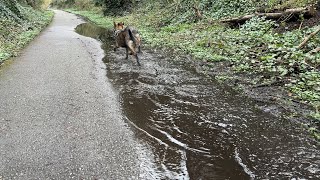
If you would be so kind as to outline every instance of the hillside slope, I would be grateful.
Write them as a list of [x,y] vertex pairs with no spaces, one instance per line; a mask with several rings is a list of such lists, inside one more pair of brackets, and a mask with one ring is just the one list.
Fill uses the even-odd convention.
[[17,55],[20,49],[22,48],[39,33],[46,25],[50,23],[53,16],[53,12],[41,10],[37,10],[25,4],[21,5],[21,4],[14,0],[5,0],[0,2],[0,64],[9,58]]

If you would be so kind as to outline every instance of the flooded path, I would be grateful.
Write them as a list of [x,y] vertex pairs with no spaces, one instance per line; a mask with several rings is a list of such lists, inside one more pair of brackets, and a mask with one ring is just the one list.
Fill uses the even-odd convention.
[[225,86],[196,72],[189,57],[169,56],[170,52],[153,50],[143,47],[140,55],[142,67],[138,67],[133,57],[125,58],[125,50],[112,51],[113,42],[108,31],[91,24],[86,23],[78,26],[75,31],[80,34],[97,39],[104,43],[102,47],[105,51],[106,55],[103,60],[107,68],[107,76],[118,91],[123,112],[126,116],[128,124],[132,126],[138,138],[142,140],[151,152],[156,166],[146,167],[153,169],[152,177],[160,179],[290,179],[320,179],[320,154],[319,147],[298,124],[289,121],[283,118],[276,117],[267,111],[273,108],[272,104],[263,104],[247,98]]
[[148,153],[137,140],[135,134],[124,120],[120,107],[118,96],[115,92],[112,84],[106,78],[105,66],[101,60],[104,56],[104,52],[100,48],[101,44],[94,39],[82,36],[74,32],[74,28],[85,21],[72,14],[61,11],[55,11],[55,16],[53,22],[13,60],[8,60],[0,69],[0,180],[60,179],[64,180],[73,179],[140,179],[146,177],[140,159],[147,163]]

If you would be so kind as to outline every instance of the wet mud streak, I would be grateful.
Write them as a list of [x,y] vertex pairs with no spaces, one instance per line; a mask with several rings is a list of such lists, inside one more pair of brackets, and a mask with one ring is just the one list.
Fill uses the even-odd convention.
[[[125,49],[113,52],[113,42],[110,38],[110,32],[99,29],[94,36],[91,29],[89,34],[84,34],[85,30],[76,30],[81,34],[99,39],[104,42],[103,48],[107,54],[103,60],[107,66],[107,76],[119,91],[121,99],[122,108],[130,123],[136,128],[138,137],[145,140],[152,148],[157,165],[156,170],[160,178],[183,179],[259,179],[267,178],[272,179],[295,178],[320,179],[320,159],[319,146],[302,131],[300,126],[281,118],[277,118],[266,112],[253,101],[210,79],[191,70],[191,62],[188,57],[168,56],[168,52],[159,51],[142,48],[141,61],[142,67],[136,66],[133,56],[125,59]],[[93,26],[89,24],[85,24],[81,28]],[[101,34],[107,35],[104,39]]]

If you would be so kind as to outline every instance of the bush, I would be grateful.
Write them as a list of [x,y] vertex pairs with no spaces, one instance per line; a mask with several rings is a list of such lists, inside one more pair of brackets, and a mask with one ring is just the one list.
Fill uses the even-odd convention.
[[20,11],[18,7],[18,4],[16,0],[2,0],[0,3],[0,17],[14,18],[17,21],[19,21],[19,19],[22,19],[22,16]]
[[96,7],[102,7],[104,15],[122,15],[131,10],[134,4],[135,4],[135,0],[76,0],[78,1],[72,0],[52,0],[52,5],[62,8],[70,7],[74,7],[80,10],[86,10],[93,9]]
[[[22,47],[23,47],[38,34],[43,27],[50,22],[51,18],[53,17],[53,13],[49,11],[42,11],[36,10],[28,5],[27,7],[27,2],[22,1],[10,0],[2,0],[0,3],[0,64],[5,60],[16,55]],[[20,5],[20,1],[24,6]],[[44,0],[40,2],[45,2]]]
[[104,15],[122,15],[131,10],[135,1],[133,0],[93,0],[95,5],[97,6],[101,6],[105,9],[103,11]]
[[77,8],[84,10],[88,10],[93,8],[94,6],[93,1],[91,0],[79,0],[74,3]]

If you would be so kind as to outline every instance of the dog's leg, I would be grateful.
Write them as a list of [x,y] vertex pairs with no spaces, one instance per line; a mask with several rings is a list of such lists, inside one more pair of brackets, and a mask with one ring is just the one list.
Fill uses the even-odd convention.
[[130,51],[132,54],[136,59],[138,65],[141,66],[141,64],[140,64],[138,56],[136,51],[134,45],[133,41],[129,41],[127,44],[126,51],[126,55],[128,59],[128,52]]
[[114,51],[116,51],[119,47],[118,43],[116,42],[115,44]]
[[141,65],[139,61],[139,59],[137,54],[136,52],[135,56],[138,66],[142,66]]
[[139,34],[137,32],[134,36],[136,43],[135,43],[138,50],[138,51],[136,52],[141,53],[141,38]]
[[126,47],[126,59],[128,59],[128,56],[129,52],[128,54],[129,49],[130,48]]
[[135,51],[133,47],[133,41],[129,40],[126,44],[127,45],[126,50],[126,59],[128,59],[129,51],[130,53],[130,55],[135,55]]

